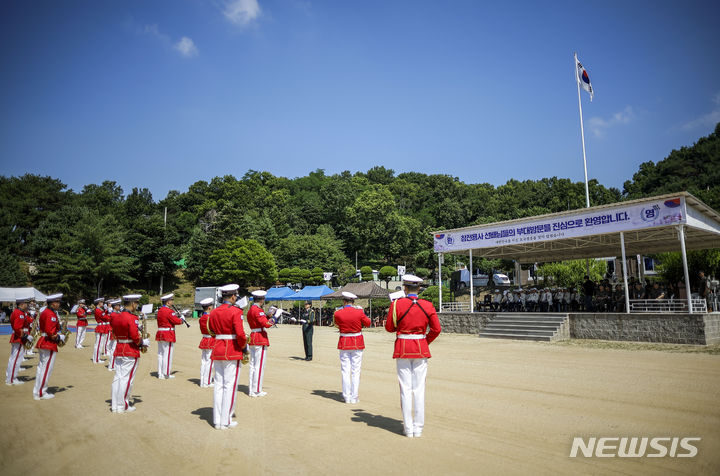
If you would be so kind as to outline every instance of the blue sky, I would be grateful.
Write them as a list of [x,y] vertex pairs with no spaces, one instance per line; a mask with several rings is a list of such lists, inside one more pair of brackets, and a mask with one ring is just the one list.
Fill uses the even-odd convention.
[[171,189],[183,191],[193,182],[231,173],[240,177],[249,169],[267,170],[276,175],[297,177],[319,168],[329,174],[381,165],[396,170],[451,174],[468,183],[488,182],[498,186],[513,178],[521,180],[555,176],[584,180],[573,51],[588,70],[596,94],[592,104],[582,91],[589,175],[607,186],[621,187],[643,161],[655,161],[711,132],[720,120],[720,30],[717,26],[720,10],[717,2],[587,2],[365,1],[361,2],[300,0],[42,1],[4,1],[0,18],[1,85],[0,92],[0,175],[34,173],[58,177],[77,192],[86,184],[115,179],[125,190],[147,186],[159,200]]

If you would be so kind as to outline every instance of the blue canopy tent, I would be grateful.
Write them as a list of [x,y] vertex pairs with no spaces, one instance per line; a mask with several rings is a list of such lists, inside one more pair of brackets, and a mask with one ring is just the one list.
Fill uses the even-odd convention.
[[301,290],[294,295],[291,299],[294,300],[320,300],[322,296],[330,294],[334,292],[333,290],[325,285],[321,285],[317,286],[306,286]]
[[[300,311],[300,301],[309,301],[320,300],[324,296],[333,293],[333,290],[325,285],[320,285],[316,286],[306,286],[289,299],[293,300],[298,301],[298,314]],[[319,322],[322,323],[322,317]]]
[[266,301],[279,300],[291,300],[296,298],[292,297],[297,293],[294,290],[288,287],[279,287],[277,288],[270,288],[267,290]]

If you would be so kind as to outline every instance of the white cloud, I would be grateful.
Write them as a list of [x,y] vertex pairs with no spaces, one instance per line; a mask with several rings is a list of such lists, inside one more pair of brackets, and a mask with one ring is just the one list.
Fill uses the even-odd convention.
[[232,23],[241,27],[245,27],[249,25],[261,15],[262,11],[257,0],[228,0],[223,11],[223,15]]
[[699,117],[682,125],[681,128],[685,130],[690,130],[702,127],[714,127],[720,120],[720,92],[714,96],[712,100],[714,107],[710,112]]
[[192,39],[184,36],[174,45],[174,49],[180,52],[181,55],[185,57],[193,57],[198,55],[199,51]]
[[591,117],[588,121],[588,128],[596,138],[600,138],[605,136],[607,130],[612,127],[619,125],[624,125],[629,123],[634,120],[635,116],[634,109],[630,106],[626,106],[623,110],[613,114],[610,118],[606,119],[598,117]]

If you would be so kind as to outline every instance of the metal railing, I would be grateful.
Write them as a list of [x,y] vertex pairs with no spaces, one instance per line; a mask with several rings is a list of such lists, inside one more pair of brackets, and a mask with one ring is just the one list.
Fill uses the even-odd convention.
[[[686,299],[647,299],[643,300],[637,299],[630,299],[630,313],[688,313],[688,304]],[[693,297],[692,302],[693,313],[707,313],[707,304],[705,299],[694,299]]]
[[470,302],[443,302],[441,312],[470,312]]

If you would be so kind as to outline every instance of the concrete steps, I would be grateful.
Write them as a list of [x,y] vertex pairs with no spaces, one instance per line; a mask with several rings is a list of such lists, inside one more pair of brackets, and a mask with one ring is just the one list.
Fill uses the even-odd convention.
[[567,314],[523,313],[497,313],[490,321],[485,328],[480,331],[479,336],[486,338],[512,339],[540,341],[551,341],[567,318]]

